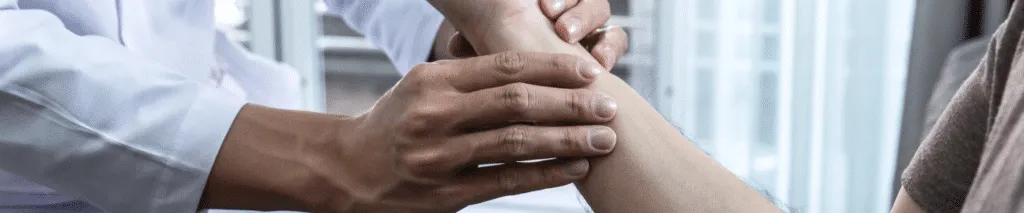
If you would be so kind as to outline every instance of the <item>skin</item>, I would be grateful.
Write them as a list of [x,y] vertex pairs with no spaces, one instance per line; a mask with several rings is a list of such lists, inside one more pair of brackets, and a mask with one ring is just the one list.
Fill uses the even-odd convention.
[[[565,185],[581,179],[589,172],[589,162],[583,158],[608,154],[614,146],[616,135],[611,129],[603,125],[615,116],[617,105],[608,95],[581,88],[592,83],[606,69],[588,57],[565,54],[516,52],[506,52],[458,60],[445,60],[416,66],[366,114],[351,117],[275,109],[252,105],[243,107],[230,129],[213,167],[200,204],[201,209],[291,210],[321,212],[453,212],[469,205],[508,195]],[[624,43],[604,31],[591,34],[594,46]],[[535,163],[515,163],[520,161],[555,157],[559,159]],[[617,58],[622,52],[602,52],[596,57]],[[522,125],[523,121],[557,125]],[[477,164],[496,164],[502,165],[478,168]],[[458,40],[453,32],[445,41]]]
[[[616,135],[606,126],[592,125],[606,122],[615,115],[615,103],[604,94],[576,88],[588,85],[602,68],[571,55],[539,53],[505,53],[462,60],[444,61],[417,66],[378,102],[368,113],[356,117],[334,116],[315,113],[279,110],[250,105],[243,108],[231,129],[213,168],[202,202],[204,208],[272,210],[297,210],[321,212],[362,212],[386,210],[390,212],[450,212],[497,197],[564,185],[583,178],[590,168],[588,162],[579,158],[607,154],[614,145]],[[477,169],[476,165],[511,162],[559,157],[566,159],[532,164],[513,163]],[[526,120],[551,123],[572,123],[572,126],[526,126],[514,124]]]
[[[780,212],[772,204],[693,145],[624,82],[615,76],[604,74],[586,88],[593,91],[607,93],[619,102],[619,113],[608,125],[619,135],[615,151],[608,155],[591,159],[591,172],[587,178],[576,183],[586,199],[597,212]],[[508,51],[553,52],[590,56],[589,52],[580,45],[567,43],[553,30],[521,30],[526,29],[550,29],[550,24],[543,13],[549,9],[536,8],[536,0],[481,0],[510,5],[491,10],[439,0],[430,2],[448,17],[467,17],[463,19],[449,19],[452,23],[481,54]],[[468,24],[491,17],[506,17],[492,20],[503,24],[480,26]]]
[[892,213],[925,213],[924,209],[911,198],[905,191],[905,189],[901,187],[896,199],[891,210]]
[[[696,150],[686,138],[680,135],[666,134],[675,131],[665,127],[667,122],[656,122],[648,128],[635,128],[641,125],[629,125],[631,119],[636,123],[653,120],[663,121],[660,116],[653,116],[653,109],[635,103],[644,103],[633,94],[613,91],[626,91],[621,82],[613,76],[604,76],[589,88],[597,90],[610,90],[613,97],[618,98],[626,97],[638,102],[625,102],[618,117],[610,124],[620,135],[617,151],[608,156],[598,158],[593,161],[594,170],[589,178],[577,183],[597,212],[630,212],[639,208],[652,209],[661,204],[691,204],[695,202],[675,202],[679,200],[691,200],[694,196],[705,201],[696,203],[718,203],[718,207],[687,205],[694,208],[665,205],[660,209],[688,209],[692,212],[730,212],[752,210],[768,210],[767,202],[759,197],[754,198],[749,188],[743,187],[729,174]],[[540,8],[544,15],[555,21],[556,35],[564,41],[571,44],[580,41],[601,64],[610,69],[618,56],[612,52],[624,52],[626,41],[626,33],[620,28],[612,28],[612,32],[588,36],[587,38],[601,37],[600,43],[592,43],[582,39],[578,39],[580,35],[570,35],[574,28],[581,26],[594,27],[593,22],[576,25],[581,16],[583,20],[595,20],[608,19],[602,15],[600,6],[573,7],[584,0],[541,0]],[[654,190],[658,187],[626,188],[603,184],[610,182],[615,183],[624,180],[647,180],[643,177],[624,177],[613,174],[633,166],[646,166],[650,172],[663,165],[654,162],[687,161],[698,170],[708,170],[713,174],[706,177],[724,178],[725,181],[713,181],[714,178],[695,178],[689,174],[681,174],[676,171],[668,171],[663,174],[690,180],[694,183],[722,182],[716,187],[704,187],[698,190],[707,193],[679,193],[675,191],[646,193],[637,189]],[[552,42],[550,33],[527,35],[546,39],[520,41],[513,38],[475,41],[479,43],[493,42],[489,44],[479,45],[484,49],[494,46],[496,50],[486,50],[482,52],[514,49],[520,50],[564,52],[582,55],[577,47],[560,46]],[[474,55],[459,52],[476,52],[466,50],[474,48],[464,35],[455,33],[454,27],[447,21],[444,28],[450,31],[454,39],[442,43],[451,46],[454,53],[448,57],[461,57]],[[901,188],[891,210],[894,213],[921,213],[926,212]],[[673,141],[674,139],[681,143],[665,144],[676,149],[661,149],[664,147],[630,143],[630,141]],[[649,200],[632,200],[627,198],[642,198],[647,199],[652,195],[664,195],[665,202],[653,202]],[[658,152],[658,150],[683,151],[694,158],[679,157],[675,158],[668,157],[679,154],[668,152]],[[638,136],[630,133],[656,130],[660,136]],[[716,198],[716,194],[737,194],[744,194],[731,199]],[[631,157],[638,158],[652,158],[645,162],[636,162],[626,159]],[[646,183],[652,185],[674,184],[655,180]],[[746,205],[739,196],[752,200],[754,205]],[[542,45],[523,45],[531,42],[549,42]],[[750,208],[731,208],[723,205],[739,205]],[[529,34],[518,31],[509,34],[514,35]],[[634,206],[630,203],[639,203],[647,206]],[[434,5],[445,4],[440,1],[434,1]],[[691,174],[704,174],[694,170]],[[647,116],[647,119],[634,119]],[[523,11],[512,11],[511,13],[519,13]],[[771,207],[770,211],[778,211]]]
[[[610,17],[610,6],[607,1],[549,0],[543,0],[541,4],[545,16],[552,20],[559,37],[568,43],[579,43],[584,47],[589,50],[594,59],[603,66],[610,70],[625,51],[628,43],[626,32],[619,26],[604,26]],[[446,20],[442,24],[437,35],[434,48],[430,61],[441,59],[452,59],[479,56],[473,45]]]

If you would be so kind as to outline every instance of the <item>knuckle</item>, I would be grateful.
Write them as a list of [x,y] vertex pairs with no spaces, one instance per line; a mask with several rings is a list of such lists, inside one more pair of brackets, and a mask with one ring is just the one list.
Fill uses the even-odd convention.
[[451,201],[460,199],[466,197],[466,193],[461,188],[457,187],[441,187],[436,190],[434,194],[435,194],[435,198],[432,203],[438,207],[442,207],[453,208],[449,206],[452,205]]
[[405,120],[402,125],[401,129],[406,133],[410,135],[421,135],[431,131],[432,127],[430,126],[430,122],[423,118],[419,117],[414,117]]
[[503,73],[502,74],[511,76],[520,73],[524,69],[525,65],[525,57],[522,53],[514,52],[506,52],[500,53],[495,57],[495,63],[499,72]]
[[426,77],[426,75],[430,73],[435,69],[440,66],[439,64],[435,63],[423,63],[415,65],[412,69],[410,69],[406,76],[406,78],[417,79],[421,78]]
[[462,197],[463,193],[461,192],[463,191],[456,187],[439,187],[435,192],[435,193],[438,197],[445,198],[453,198]]
[[436,126],[435,124],[439,123],[443,117],[443,113],[438,108],[428,107],[421,107],[408,113],[402,124],[403,130],[414,135],[418,135],[431,132]]
[[522,185],[520,182],[521,178],[519,173],[514,170],[507,169],[499,172],[497,176],[498,180],[497,181],[500,185],[501,190],[508,193],[516,192]]
[[582,58],[572,55],[566,54],[556,54],[552,57],[553,59],[551,62],[553,67],[557,70],[569,73],[569,76],[573,76],[577,75],[576,73],[581,67],[584,62]]
[[520,115],[526,112],[531,106],[531,92],[529,88],[526,84],[520,83],[515,83],[507,86],[503,93],[501,98],[507,110],[516,115]]
[[572,116],[581,117],[585,117],[590,114],[588,108],[590,102],[587,97],[594,96],[590,92],[581,89],[577,89],[566,93],[566,97],[564,100],[564,105],[569,111]]
[[565,173],[561,170],[556,168],[554,169],[545,169],[541,171],[542,179],[547,185],[552,186],[567,184],[572,181],[564,175]]
[[512,157],[522,157],[528,155],[526,133],[525,127],[521,126],[514,126],[508,128],[506,132],[503,134],[499,140],[501,149],[507,154]]
[[574,151],[579,150],[583,150],[583,143],[587,143],[587,130],[582,127],[575,127],[573,128],[565,128],[562,137],[559,142],[568,150],[572,150]]
[[417,176],[427,176],[437,172],[443,170],[443,154],[436,152],[420,152],[422,153],[411,154],[403,156],[400,162],[410,174]]
[[417,89],[427,82],[427,80],[432,72],[433,67],[440,66],[432,63],[421,63],[412,68],[401,81],[397,86],[404,89]]

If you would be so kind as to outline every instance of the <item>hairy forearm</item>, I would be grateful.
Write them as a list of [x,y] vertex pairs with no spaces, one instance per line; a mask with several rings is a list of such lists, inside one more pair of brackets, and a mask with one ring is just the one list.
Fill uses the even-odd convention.
[[[596,212],[759,212],[778,211],[772,204],[693,145],[624,82],[613,75],[604,75],[588,88],[611,95],[619,104],[619,111],[615,119],[609,124],[618,134],[618,144],[610,155],[591,160],[592,169],[587,179],[576,184]],[[567,44],[561,41],[552,29],[549,21],[539,11],[528,8],[518,12],[517,20],[502,20],[501,24],[489,29],[460,29],[465,24],[452,19],[454,25],[462,31],[480,54],[486,54],[514,50],[518,51],[557,52],[588,56],[587,51],[580,46]],[[441,9],[445,15],[466,15]],[[434,6],[445,6],[436,2]]]

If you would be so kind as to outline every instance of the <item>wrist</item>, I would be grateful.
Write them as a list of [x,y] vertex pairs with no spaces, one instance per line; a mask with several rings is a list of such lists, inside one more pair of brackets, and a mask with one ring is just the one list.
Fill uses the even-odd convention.
[[349,212],[350,208],[355,201],[350,189],[351,181],[343,174],[352,168],[344,164],[354,162],[340,162],[339,159],[346,155],[346,151],[354,151],[350,148],[354,130],[364,120],[360,117],[332,116],[324,116],[322,121],[310,133],[311,137],[299,144],[300,148],[294,154],[302,166],[302,175],[295,187],[289,189],[287,193],[291,197],[295,197],[304,206],[306,211],[321,212]]
[[518,26],[520,22],[524,20],[523,14],[530,11],[535,10],[539,11],[537,0],[489,0],[467,1],[445,0],[428,0],[457,30],[468,38],[478,38],[495,31],[499,30],[505,26]]
[[544,15],[539,8],[535,8],[537,4],[535,1],[510,1],[519,5],[504,5],[503,7],[516,9],[507,9],[492,16],[486,13],[459,14],[460,16],[471,17],[484,17],[479,20],[464,21],[457,19],[450,19],[451,24],[469,41],[479,54],[484,55],[497,53],[512,50],[524,52],[551,52],[577,54],[589,59],[593,58],[586,49],[577,44],[570,44],[563,41],[554,30],[554,26],[551,20]]

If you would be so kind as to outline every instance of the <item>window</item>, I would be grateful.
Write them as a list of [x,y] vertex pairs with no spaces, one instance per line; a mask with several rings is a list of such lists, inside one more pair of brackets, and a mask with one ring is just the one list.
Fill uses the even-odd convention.
[[698,122],[705,125],[700,125],[693,129],[696,138],[705,139],[712,139],[715,131],[715,122],[714,115],[716,111],[714,105],[716,94],[714,88],[714,84],[716,77],[714,70],[705,68],[697,71],[697,83],[696,88],[702,92],[698,94],[697,103],[695,104],[698,111],[696,119]]
[[717,39],[713,32],[707,31],[701,31],[698,35],[698,45],[697,43],[698,55],[701,57],[706,57],[708,58],[717,56]]
[[762,14],[762,18],[765,24],[778,24],[780,15],[780,0],[763,0]]
[[779,52],[778,43],[778,35],[774,34],[767,34],[762,37],[762,44],[761,42],[762,50],[761,59],[767,61],[777,61]]
[[698,0],[698,6],[699,10],[696,11],[698,15],[702,20],[709,21],[713,21],[717,19],[718,9],[718,0]]
[[[902,101],[914,4],[912,0],[868,1],[848,0],[680,0],[673,3],[662,3],[663,9],[686,15],[666,15],[656,24],[664,29],[655,39],[656,47],[673,49],[659,52],[662,64],[657,72],[676,91],[686,91],[661,96],[659,101],[673,106],[660,110],[685,110],[685,113],[663,111],[701,147],[723,165],[755,187],[771,192],[778,199],[801,212],[889,212],[894,160],[890,153],[895,153],[898,136],[899,113]],[[736,50],[719,55],[719,50]],[[711,11],[735,11],[726,13],[716,13]]]

